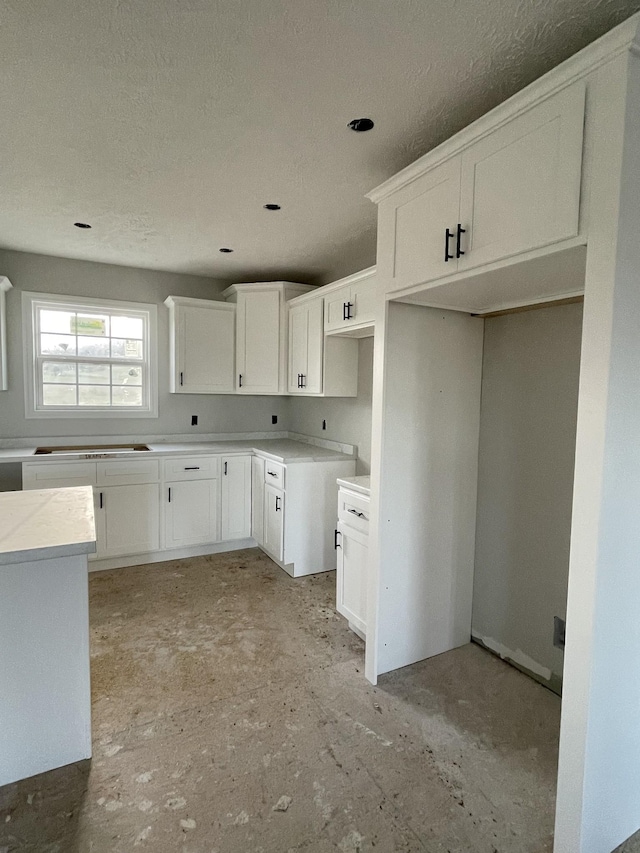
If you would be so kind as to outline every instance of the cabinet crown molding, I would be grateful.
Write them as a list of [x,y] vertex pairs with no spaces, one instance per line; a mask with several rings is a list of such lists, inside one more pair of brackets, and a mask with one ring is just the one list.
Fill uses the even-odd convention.
[[480,139],[552,95],[591,73],[626,50],[640,55],[640,13],[637,13],[521,90],[462,130],[415,161],[368,193],[365,197],[377,204],[421,175],[462,151]]
[[170,308],[174,307],[178,305],[209,307],[215,305],[216,309],[225,310],[235,310],[235,306],[231,305],[220,299],[203,299],[179,296],[169,296],[164,300],[164,304]]
[[286,293],[287,290],[292,289],[303,292],[314,291],[318,289],[315,286],[297,282],[281,280],[277,281],[266,281],[235,283],[224,290],[221,294],[223,298],[227,299],[236,294],[242,292],[254,292],[275,289]]

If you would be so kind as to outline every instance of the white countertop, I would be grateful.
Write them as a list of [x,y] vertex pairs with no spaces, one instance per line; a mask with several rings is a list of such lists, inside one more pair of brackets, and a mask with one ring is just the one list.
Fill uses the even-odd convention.
[[[116,458],[146,458],[150,457],[189,454],[238,454],[255,452],[282,463],[330,461],[341,461],[354,458],[350,454],[298,440],[281,438],[268,439],[258,439],[224,440],[196,442],[136,442],[148,444],[150,451],[119,450],[100,457],[101,459]],[[77,451],[62,453],[35,455],[36,447],[0,448],[0,463],[35,461],[39,462],[72,460],[86,458],[85,452]],[[92,443],[85,438],[78,438],[76,443],[88,446]]]
[[96,550],[96,538],[94,518],[93,489],[89,486],[67,488],[4,492],[0,493],[0,565],[92,553]]
[[338,486],[350,489],[350,490],[364,495],[370,497],[370,475],[361,475],[357,476],[337,479]]

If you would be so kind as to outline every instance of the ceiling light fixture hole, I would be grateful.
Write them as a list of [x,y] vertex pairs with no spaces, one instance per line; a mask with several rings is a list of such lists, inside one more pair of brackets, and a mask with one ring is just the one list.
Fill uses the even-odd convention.
[[230,248],[224,247],[219,249],[219,252],[224,253],[232,253],[234,250]]
[[357,118],[359,119],[354,119],[348,123],[348,127],[352,130],[356,132],[365,132],[371,130],[374,126],[374,122],[369,118]]
[[271,203],[263,205],[264,209],[271,211],[276,211],[281,209],[281,208],[280,204]]
[[75,227],[82,229],[91,229],[92,226],[89,224],[80,222],[76,222],[74,223]]

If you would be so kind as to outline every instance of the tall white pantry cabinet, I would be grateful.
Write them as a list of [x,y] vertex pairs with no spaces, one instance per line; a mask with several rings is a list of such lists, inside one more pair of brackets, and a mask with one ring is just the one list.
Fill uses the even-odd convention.
[[640,728],[636,714],[640,703],[638,604],[640,597],[640,432],[640,85],[639,16],[635,16],[373,191],[369,197],[379,205],[377,274],[379,291],[375,320],[369,581],[367,604],[366,674],[373,683],[380,674],[468,641],[474,547],[483,313],[583,296],[584,304],[555,839],[554,853],[607,853],[640,828]]

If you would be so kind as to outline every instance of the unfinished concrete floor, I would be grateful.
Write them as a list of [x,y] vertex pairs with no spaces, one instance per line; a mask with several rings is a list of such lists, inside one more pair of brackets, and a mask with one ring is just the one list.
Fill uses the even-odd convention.
[[551,850],[560,701],[556,696],[480,648],[471,645],[384,677],[375,689],[363,679],[363,645],[335,612],[335,573],[292,580],[257,549],[96,574],[90,581],[94,758],[0,789],[0,853],[17,850],[41,853],[177,853],[269,853],[342,851],[499,853],[540,853]]

